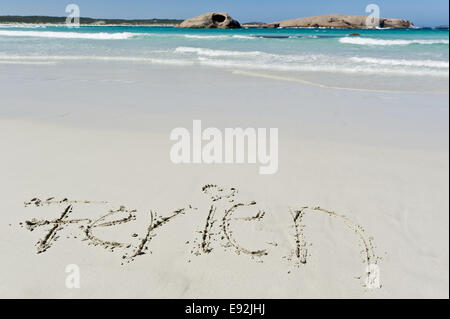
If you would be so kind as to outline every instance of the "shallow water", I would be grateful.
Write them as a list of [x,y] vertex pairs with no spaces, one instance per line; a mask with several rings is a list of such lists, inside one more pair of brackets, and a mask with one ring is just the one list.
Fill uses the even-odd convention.
[[[359,74],[366,75],[431,77],[449,79],[449,30],[416,29],[396,30],[392,29],[376,30],[300,29],[251,29],[229,30],[190,30],[167,27],[100,26],[86,26],[78,28],[69,28],[65,26],[23,26],[1,25],[0,30],[0,62],[30,62],[77,60],[109,61],[185,65],[199,65],[217,68],[291,72],[329,72],[339,74]],[[358,32],[361,36],[349,38],[348,33]]]

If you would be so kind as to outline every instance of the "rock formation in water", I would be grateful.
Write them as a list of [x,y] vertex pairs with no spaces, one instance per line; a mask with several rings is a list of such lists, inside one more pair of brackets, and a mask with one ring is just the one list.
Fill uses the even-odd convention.
[[[309,27],[316,28],[320,27],[329,28],[339,28],[362,29],[373,28],[369,19],[369,24],[367,24],[368,18],[367,16],[356,16],[337,14],[333,14],[329,15],[300,18],[271,23],[267,27],[275,28],[282,27],[280,28],[299,27]],[[399,19],[393,19],[379,18],[379,28],[410,28],[414,26],[413,23],[407,20]]]
[[213,13],[208,13],[201,15],[197,17],[191,18],[184,21],[177,27],[181,28],[212,28],[229,29],[240,28],[241,26],[239,22],[233,19],[228,13],[222,12],[211,12]]

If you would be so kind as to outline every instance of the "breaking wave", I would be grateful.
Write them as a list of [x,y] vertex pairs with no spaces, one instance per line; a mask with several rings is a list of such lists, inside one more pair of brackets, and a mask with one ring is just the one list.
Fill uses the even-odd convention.
[[69,32],[63,32],[41,31],[24,31],[0,30],[0,36],[19,37],[33,37],[46,38],[69,39],[82,39],[105,40],[119,40],[128,39],[140,35],[142,35],[138,33],[131,33],[127,32],[117,33],[103,33],[105,32],[97,33],[91,33]]
[[202,57],[199,58],[199,63],[206,66],[210,66],[222,68],[236,68],[256,70],[281,71],[318,72],[344,73],[355,74],[391,75],[410,76],[427,76],[448,77],[448,71],[432,70],[420,70],[416,69],[412,70],[407,68],[399,68],[395,69],[391,68],[369,67],[364,65],[358,66],[352,66],[329,64],[324,64],[320,65],[316,64],[298,64],[294,65],[281,63],[263,64],[257,62],[245,61],[219,60]]
[[356,37],[352,38],[348,37],[340,38],[339,42],[345,44],[364,45],[376,45],[383,46],[400,45],[423,44],[421,45],[440,44],[449,44],[449,40],[399,40],[401,39],[395,40],[388,40],[380,39],[364,38]]
[[175,49],[176,54],[177,53],[193,53],[204,56],[242,56],[246,57],[251,56],[259,56],[263,54],[263,52],[257,51],[239,51],[217,50],[203,48],[185,47],[179,47]]
[[352,57],[351,60],[358,63],[377,64],[381,65],[400,66],[428,67],[431,68],[449,68],[449,62],[445,61],[423,60],[416,60],[394,59],[382,59],[378,58],[358,57]]

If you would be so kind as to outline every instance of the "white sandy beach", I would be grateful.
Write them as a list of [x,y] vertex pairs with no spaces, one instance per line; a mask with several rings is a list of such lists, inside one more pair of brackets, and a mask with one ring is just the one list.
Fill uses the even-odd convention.
[[[1,195],[0,252],[0,297],[9,298],[303,298],[449,298],[449,140],[448,79],[418,81],[395,78],[384,87],[371,85],[369,80],[340,81],[341,88],[329,88],[336,86],[330,77],[312,74],[297,78],[287,74],[235,72],[197,67],[89,62],[58,62],[54,64],[0,64],[0,191]],[[169,158],[171,129],[178,127],[191,128],[194,119],[202,120],[205,127],[279,127],[279,171],[273,175],[259,175],[257,165],[174,165]],[[190,204],[197,209],[178,216],[157,230],[149,245],[149,252],[124,265],[120,248],[111,252],[100,247],[89,246],[79,225],[70,225],[60,231],[58,240],[44,253],[36,254],[36,244],[51,226],[38,227],[32,233],[18,223],[33,219],[53,219],[60,215],[65,205],[23,206],[34,197],[109,202],[105,204],[75,204],[72,218],[97,218],[122,205],[137,210],[135,221],[96,232],[103,239],[135,243],[145,235],[151,210],[165,216]],[[267,250],[267,255],[255,258],[221,246],[219,223],[229,202],[222,200],[217,203],[217,239],[211,243],[213,251],[198,256],[194,253],[211,204],[201,187],[214,183],[226,189],[237,187],[236,203],[256,201],[256,205],[236,211],[236,217],[254,216],[260,209],[266,212],[260,221],[232,220],[233,237],[244,247]],[[372,237],[383,286],[379,289],[364,288],[366,266],[358,236],[339,219],[311,211],[303,221],[308,251],[307,262],[298,266],[287,257],[295,247],[295,233],[289,210],[304,207],[320,207],[343,215],[364,228],[364,235]],[[81,278],[81,289],[67,289],[65,267],[70,264],[79,265]]]

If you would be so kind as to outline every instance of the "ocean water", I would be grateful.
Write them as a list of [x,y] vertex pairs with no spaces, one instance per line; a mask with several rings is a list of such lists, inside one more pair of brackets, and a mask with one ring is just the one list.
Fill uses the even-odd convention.
[[[449,79],[449,30],[416,29],[398,30],[390,29],[372,30],[296,29],[189,30],[166,27],[98,26],[71,28],[64,26],[48,26],[0,25],[0,63],[36,63],[74,61],[106,61],[122,63],[146,63],[180,65],[199,65],[207,67],[252,70],[264,70],[286,72],[323,72],[345,74],[374,74],[384,76],[406,76],[444,78]],[[360,36],[349,38],[348,34],[358,32]]]

